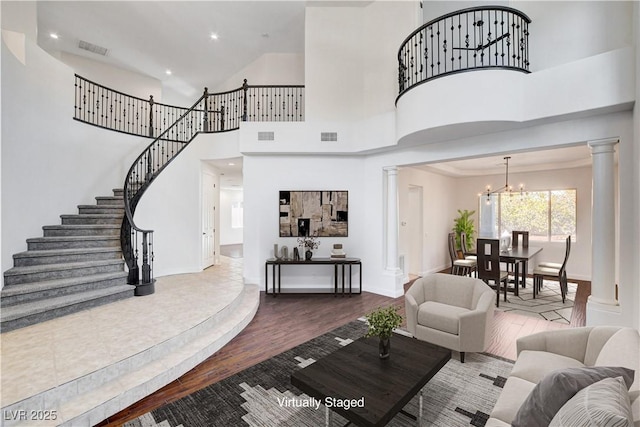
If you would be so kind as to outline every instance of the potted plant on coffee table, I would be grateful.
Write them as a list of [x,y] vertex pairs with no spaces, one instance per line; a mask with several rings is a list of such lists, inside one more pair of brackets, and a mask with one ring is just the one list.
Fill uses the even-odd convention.
[[388,358],[390,353],[390,340],[393,330],[402,324],[402,317],[398,312],[399,306],[389,306],[385,308],[379,308],[365,316],[366,319],[369,325],[369,329],[365,336],[370,337],[376,336],[379,337],[379,356],[382,360]]

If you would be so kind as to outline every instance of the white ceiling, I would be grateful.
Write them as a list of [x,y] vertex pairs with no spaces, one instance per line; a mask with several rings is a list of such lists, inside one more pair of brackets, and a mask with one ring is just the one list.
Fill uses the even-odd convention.
[[[216,1],[38,1],[38,45],[51,52],[66,52],[100,61],[161,80],[165,86],[187,97],[200,93],[205,86],[214,88],[266,53],[304,53],[304,4],[319,6],[323,4],[355,6],[366,6],[370,1],[302,1],[292,0]],[[523,172],[590,165],[589,149],[584,146],[515,154],[510,158],[510,171]],[[489,157],[418,166],[426,169],[453,176],[477,176],[504,173],[504,156]],[[221,188],[236,188],[242,185],[242,159],[226,159],[212,163],[224,174],[221,178]],[[80,40],[107,48],[107,56],[102,56],[77,48]],[[219,36],[217,40],[210,39],[213,32]],[[52,39],[50,33],[56,33],[60,38]],[[172,71],[171,77],[166,74],[167,68]]]
[[481,176],[505,173],[505,156],[509,156],[509,172],[519,173],[582,167],[591,165],[590,150],[587,145],[583,145],[545,150],[535,151],[469,159],[438,163],[412,166],[421,169],[454,177],[464,177]]
[[[304,12],[305,2],[301,1],[235,1],[38,1],[38,45],[50,52],[66,52],[100,61],[161,80],[165,86],[188,98],[201,93],[204,87],[215,88],[231,76],[266,53],[302,53],[304,49]],[[106,57],[77,48],[80,40],[109,49]],[[51,33],[58,34],[58,39],[50,38]],[[210,38],[213,33],[218,35],[217,41]],[[173,72],[170,77],[166,73],[167,68]]]

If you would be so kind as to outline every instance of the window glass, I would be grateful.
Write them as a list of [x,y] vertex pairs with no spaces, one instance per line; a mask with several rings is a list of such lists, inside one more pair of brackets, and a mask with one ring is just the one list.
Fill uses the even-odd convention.
[[482,194],[479,199],[480,224],[479,231],[479,236],[496,238],[504,232],[510,232],[514,230],[529,231],[529,239],[535,241],[564,241],[567,235],[572,235],[575,242],[576,230],[576,189],[568,190],[552,190],[510,194],[506,193],[495,194],[488,197]]

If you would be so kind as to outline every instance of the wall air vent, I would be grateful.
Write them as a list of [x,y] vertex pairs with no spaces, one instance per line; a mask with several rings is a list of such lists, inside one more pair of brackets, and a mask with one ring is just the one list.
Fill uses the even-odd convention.
[[337,132],[321,132],[321,141],[324,142],[333,142],[337,141]]
[[88,42],[81,40],[80,39],[78,46],[81,49],[86,50],[90,52],[104,56],[106,56],[108,52],[108,49]]
[[262,131],[258,132],[258,141],[274,141],[274,132],[272,131]]

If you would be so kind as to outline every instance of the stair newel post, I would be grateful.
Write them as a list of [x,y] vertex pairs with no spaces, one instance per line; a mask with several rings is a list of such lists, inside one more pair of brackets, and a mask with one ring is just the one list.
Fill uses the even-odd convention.
[[247,79],[244,79],[242,87],[243,93],[243,110],[242,121],[248,121],[247,105],[248,99],[247,101],[248,95],[247,97],[248,91],[248,87]]
[[208,132],[209,130],[208,117],[209,112],[208,103],[208,89],[209,88],[205,87],[203,96],[204,102],[204,107],[203,128],[203,132]]
[[149,112],[149,137],[153,137],[154,132],[153,127],[153,106],[154,104],[153,95],[150,95],[149,103],[150,107]]
[[149,250],[148,233],[143,231],[142,238],[142,284],[147,284],[151,283],[151,268],[149,262]]

